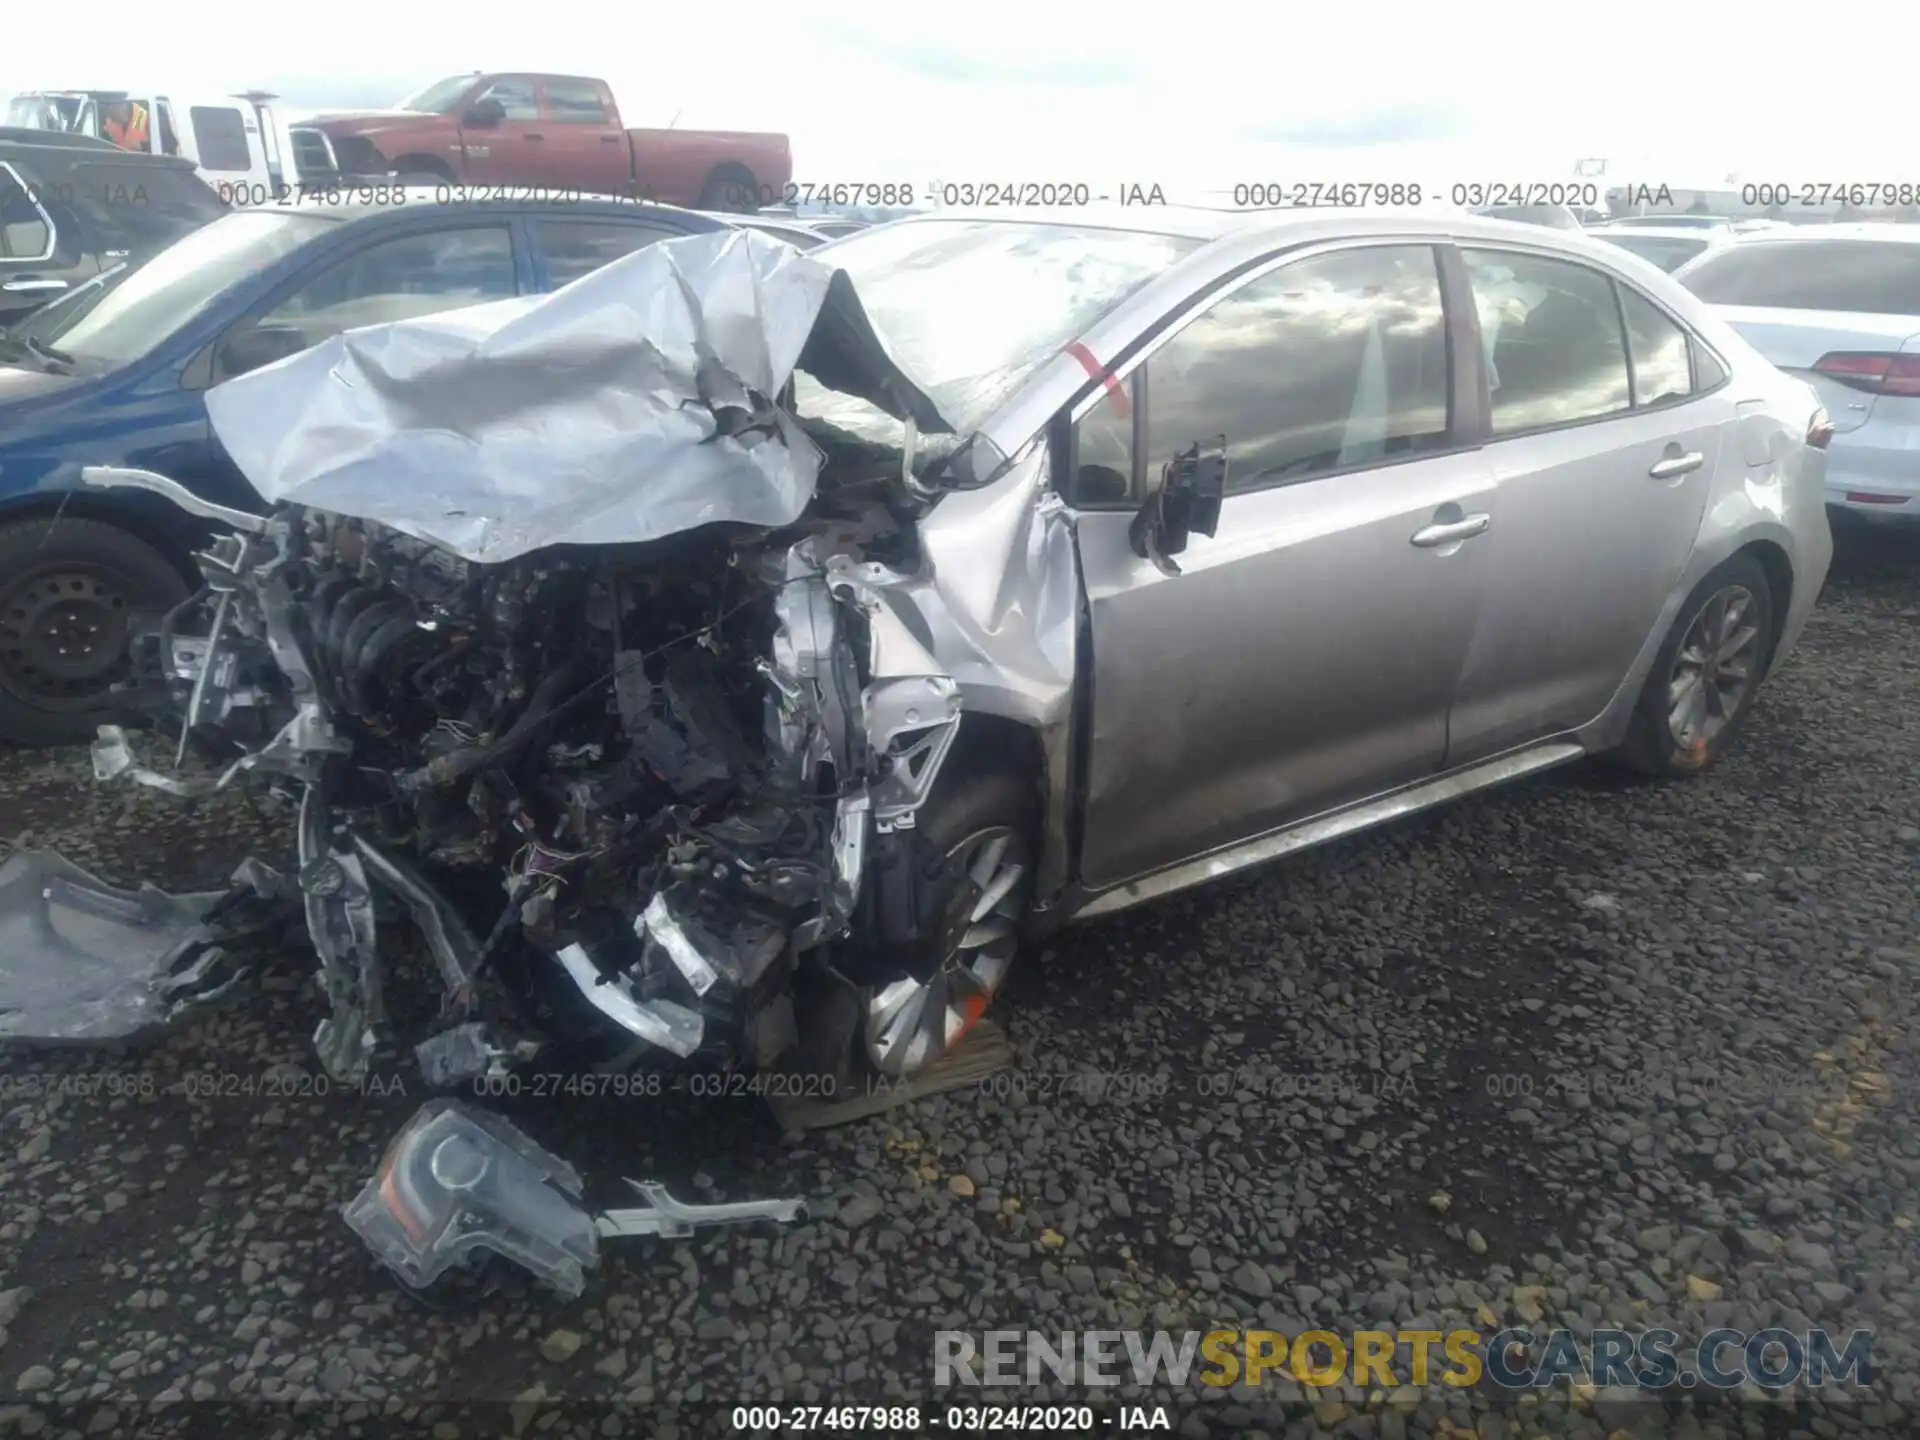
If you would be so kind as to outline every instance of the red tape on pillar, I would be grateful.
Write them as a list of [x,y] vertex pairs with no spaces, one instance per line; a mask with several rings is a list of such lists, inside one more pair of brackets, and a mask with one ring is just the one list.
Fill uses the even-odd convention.
[[1102,382],[1113,404],[1116,414],[1122,418],[1129,417],[1130,409],[1124,386],[1107,371],[1085,345],[1077,341],[1067,344],[1067,353],[1077,360],[1090,377]]

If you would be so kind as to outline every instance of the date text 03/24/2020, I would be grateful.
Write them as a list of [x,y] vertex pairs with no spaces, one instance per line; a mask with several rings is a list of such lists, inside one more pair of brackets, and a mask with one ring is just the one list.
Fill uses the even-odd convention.
[[730,1418],[732,1433],[748,1435],[792,1433],[884,1434],[891,1436],[947,1435],[1140,1433],[1173,1431],[1174,1422],[1166,1406],[1132,1405],[1104,1408],[1087,1405],[845,1405],[746,1405],[733,1407]]

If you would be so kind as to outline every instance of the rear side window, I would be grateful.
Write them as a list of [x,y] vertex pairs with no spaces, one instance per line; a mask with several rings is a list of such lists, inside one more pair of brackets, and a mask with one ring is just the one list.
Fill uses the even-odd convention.
[[254,167],[241,114],[237,109],[226,107],[192,106],[188,113],[201,168],[212,171],[247,172]]
[[1687,397],[1693,393],[1688,334],[1666,314],[1634,290],[1622,285],[1620,291],[1630,355],[1633,404],[1638,408],[1663,404]]
[[551,286],[558,288],[674,233],[648,226],[615,222],[559,221],[541,220],[537,227],[540,247],[545,255]]
[[1920,242],[1836,240],[1736,243],[1704,259],[1679,279],[1705,302],[1728,305],[1898,315],[1920,315]]
[[107,250],[125,249],[143,257],[187,233],[228,213],[228,209],[206,183],[188,171],[147,164],[103,160],[74,166],[71,205],[85,221],[93,239]]
[[[1449,390],[1444,311],[1435,254],[1425,246],[1384,246],[1342,251],[1289,263],[1221,297],[1146,361],[1147,484],[1156,484],[1160,466],[1193,444],[1225,434],[1230,491],[1245,491],[1440,448],[1448,442]],[[1127,420],[1102,405],[1084,434],[1080,463],[1116,466]]]
[[1503,436],[1595,419],[1629,409],[1631,401],[1626,345],[1611,279],[1583,265],[1519,252],[1463,249],[1478,314],[1491,402],[1491,433]]
[[54,235],[51,219],[19,176],[9,165],[0,164],[0,261],[42,261],[53,255]]
[[555,122],[602,125],[610,123],[597,85],[589,81],[555,77],[546,81],[550,115]]

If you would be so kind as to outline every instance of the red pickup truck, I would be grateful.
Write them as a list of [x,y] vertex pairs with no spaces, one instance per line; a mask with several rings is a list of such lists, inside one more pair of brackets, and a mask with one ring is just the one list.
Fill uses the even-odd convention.
[[402,175],[423,183],[526,186],[654,200],[706,209],[749,210],[780,202],[792,172],[790,145],[785,134],[667,129],[623,129],[611,89],[599,79],[539,73],[473,73],[436,82],[389,111],[332,112],[308,117],[291,126],[298,173],[306,180],[332,173],[345,177]]

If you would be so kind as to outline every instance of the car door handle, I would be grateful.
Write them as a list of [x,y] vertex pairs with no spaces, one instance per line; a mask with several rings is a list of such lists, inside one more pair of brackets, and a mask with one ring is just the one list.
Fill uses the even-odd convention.
[[599,137],[600,143],[607,144],[618,144],[623,137],[621,135],[609,134],[604,134]]
[[528,141],[544,141],[544,134],[537,132],[523,132],[523,138]]
[[1664,480],[1683,476],[1701,467],[1705,460],[1702,452],[1688,452],[1683,454],[1663,458],[1652,465],[1648,473],[1652,478]]
[[0,290],[11,293],[30,293],[60,291],[68,288],[68,282],[58,279],[16,279],[0,284]]
[[1479,535],[1490,527],[1491,515],[1483,512],[1466,515],[1458,520],[1431,524],[1416,532],[1411,538],[1411,544],[1420,548],[1434,548]]

